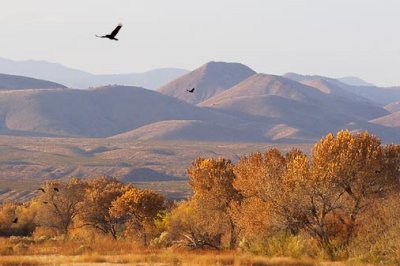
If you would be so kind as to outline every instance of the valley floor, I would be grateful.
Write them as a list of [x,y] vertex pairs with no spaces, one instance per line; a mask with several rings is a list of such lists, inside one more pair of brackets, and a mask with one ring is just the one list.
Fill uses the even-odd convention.
[[71,177],[86,178],[101,176],[112,176],[124,182],[133,182],[137,187],[156,190],[171,199],[178,199],[187,198],[191,193],[187,183],[187,177],[186,170],[190,165],[192,161],[199,157],[223,157],[236,161],[241,156],[257,151],[262,152],[271,147],[277,147],[284,152],[295,146],[307,152],[311,149],[312,145],[308,144],[295,144],[240,143],[199,142],[179,141],[126,141],[114,139],[56,138],[39,138],[4,136],[0,136],[0,201],[11,200],[23,201],[28,200],[34,196],[38,188],[45,180],[56,179],[63,179]]

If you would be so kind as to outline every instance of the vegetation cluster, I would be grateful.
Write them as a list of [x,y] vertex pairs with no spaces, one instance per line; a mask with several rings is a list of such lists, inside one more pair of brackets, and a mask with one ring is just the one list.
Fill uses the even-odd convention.
[[0,207],[0,235],[8,245],[0,245],[0,255],[27,254],[36,245],[47,243],[74,243],[84,243],[77,252],[91,252],[99,239],[108,239],[108,244],[117,247],[131,243],[153,249],[208,249],[250,253],[263,256],[340,260],[352,259],[364,262],[400,264],[400,183],[399,179],[400,163],[400,145],[383,145],[379,138],[366,132],[352,134],[348,131],[340,131],[335,135],[329,134],[316,143],[309,156],[296,148],[285,154],[276,149],[270,149],[262,153],[255,153],[242,157],[235,163],[223,158],[197,158],[188,169],[189,182],[194,194],[188,199],[180,202],[170,202],[163,196],[151,190],[142,190],[110,178],[102,177],[90,179],[80,179],[72,178],[66,181],[53,180],[45,183],[34,199],[25,203],[5,202]]

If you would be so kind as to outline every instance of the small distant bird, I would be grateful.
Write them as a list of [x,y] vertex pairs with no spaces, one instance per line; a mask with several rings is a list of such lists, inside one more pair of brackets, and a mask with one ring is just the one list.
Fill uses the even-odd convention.
[[54,191],[59,192],[59,189],[58,188],[54,188],[53,187]]
[[11,222],[15,224],[18,223],[18,218],[16,218]]
[[47,201],[43,201],[43,204],[48,204],[48,202]]
[[107,39],[118,41],[118,40],[119,39],[115,38],[118,33],[122,27],[122,24],[118,24],[118,26],[113,30],[111,34],[103,35],[104,36],[95,35],[96,37],[101,38],[109,38]]
[[379,170],[375,170],[375,174],[376,172],[378,174],[382,172]]
[[41,191],[44,193],[45,193],[45,190],[42,188],[37,189]]
[[187,92],[192,93],[195,91],[195,88],[190,89],[192,90],[186,90]]

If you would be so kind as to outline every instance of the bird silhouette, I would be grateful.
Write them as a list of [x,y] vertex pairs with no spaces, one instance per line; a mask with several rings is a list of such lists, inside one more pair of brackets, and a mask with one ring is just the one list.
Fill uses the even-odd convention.
[[378,174],[382,172],[379,170],[375,170],[375,174],[376,172]]
[[44,193],[45,193],[45,190],[42,188],[37,189],[41,191]]
[[43,201],[43,204],[48,204],[48,202],[47,201]]
[[186,90],[187,92],[192,93],[195,91],[195,88],[190,89],[192,90]]
[[15,218],[12,222],[13,224],[14,222],[14,224],[18,222],[18,218]]
[[122,24],[118,24],[118,26],[109,34],[101,36],[97,35],[95,35],[96,37],[101,38],[109,38],[107,39],[118,41],[118,40],[119,39],[115,38],[118,33],[122,27]]
[[53,188],[55,192],[56,191],[59,192],[59,189],[57,188]]

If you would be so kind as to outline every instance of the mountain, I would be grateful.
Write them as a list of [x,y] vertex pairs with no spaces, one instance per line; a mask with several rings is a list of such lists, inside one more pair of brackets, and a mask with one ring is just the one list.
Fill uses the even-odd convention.
[[171,68],[156,69],[142,73],[116,74],[110,75],[95,75],[91,73],[67,67],[60,64],[43,61],[28,60],[26,61],[16,61],[0,58],[0,73],[25,76],[41,79],[49,80],[60,83],[72,88],[76,88],[85,89],[89,87],[93,87],[111,84],[116,84],[130,86],[138,86],[153,89],[157,88],[178,77],[187,73],[189,71],[183,69]]
[[344,77],[336,79],[343,83],[348,85],[355,86],[371,86],[369,87],[375,86],[374,84],[367,82],[357,77],[349,76],[348,77]]
[[367,121],[388,114],[386,110],[369,102],[344,97],[328,91],[324,92],[319,89],[279,76],[258,74],[247,79],[227,90],[203,102],[198,106],[216,109],[227,114],[236,116],[249,121],[256,121],[264,124],[264,128],[258,129],[263,131],[264,136],[277,140],[282,136],[286,139],[317,139],[329,132],[345,128],[348,123],[360,121]]
[[[397,113],[392,114],[375,102],[348,90],[350,86],[334,79],[317,76],[303,76],[296,74],[290,74],[291,79],[280,76],[256,73],[244,65],[233,63],[210,62],[160,89],[161,92],[172,92],[171,96],[159,92],[137,87],[113,85],[80,90],[66,88],[61,85],[46,87],[47,82],[41,81],[39,88],[12,90],[0,90],[0,134],[30,136],[104,138],[127,140],[151,141],[156,140],[191,141],[269,142],[294,143],[313,142],[328,133],[347,128],[353,131],[368,130],[381,136],[385,142],[399,139],[400,130],[397,126]],[[193,94],[186,92],[186,87],[196,86],[196,90]],[[24,80],[29,78],[17,77]]]
[[[237,84],[247,78],[257,73],[243,64],[236,63],[214,62],[210,62],[195,70],[173,81],[158,89],[157,91],[163,94],[174,97],[192,104],[196,104],[206,100],[211,97]],[[185,90],[195,88],[196,88],[195,93],[189,93]]]
[[0,74],[0,90],[9,90],[32,89],[40,89],[61,88],[65,88],[65,86],[60,84],[44,80],[42,80],[31,78],[20,76],[10,75],[4,74]]
[[183,69],[173,68],[162,68],[140,73],[121,74],[107,75],[97,75],[91,80],[86,81],[86,84],[81,83],[79,87],[90,87],[102,85],[112,84],[116,84],[128,86],[137,86],[146,88],[151,89],[155,89],[189,72]]
[[339,88],[343,91],[347,92],[362,98],[367,99],[381,106],[389,104],[395,101],[400,101],[400,87],[386,87],[364,86],[354,86],[346,84],[336,79],[321,76],[313,75],[302,75],[294,73],[285,73],[284,77],[306,84],[310,82],[319,81],[324,81]]
[[238,119],[217,113],[213,110],[203,109],[193,106],[174,98],[166,96],[156,92],[138,87],[107,86],[88,90],[61,89],[45,90],[0,91],[0,133],[15,135],[34,135],[80,137],[106,137],[129,131],[156,122],[170,120],[198,120],[221,125],[225,123],[235,123]]

